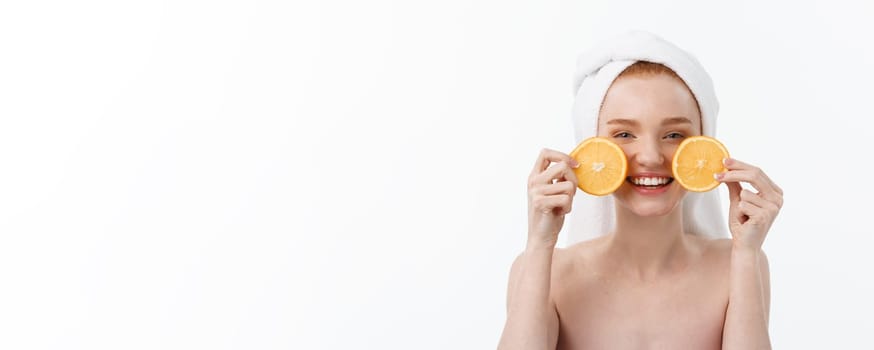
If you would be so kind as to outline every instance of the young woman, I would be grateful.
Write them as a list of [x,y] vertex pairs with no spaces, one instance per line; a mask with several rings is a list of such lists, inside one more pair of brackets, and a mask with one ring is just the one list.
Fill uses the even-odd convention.
[[[597,96],[593,129],[596,135],[611,139],[623,148],[628,160],[628,179],[612,196],[611,230],[598,237],[557,249],[558,235],[574,203],[578,181],[572,169],[578,164],[567,154],[545,148],[540,154],[528,180],[529,220],[527,245],[511,266],[507,300],[507,319],[498,349],[769,349],[768,316],[770,298],[768,262],[760,247],[782,204],[782,191],[761,169],[736,159],[725,159],[727,171],[717,177],[728,186],[730,239],[709,239],[720,227],[700,226],[691,233],[692,211],[684,210],[683,200],[690,195],[672,178],[671,161],[675,149],[685,137],[712,133],[715,123],[715,101],[704,101],[709,93],[689,75],[688,65],[698,64],[695,60],[677,63],[677,49],[653,35],[636,33],[630,51],[617,55],[622,45],[608,45],[609,58],[595,72],[620,59],[628,61],[606,85],[608,90]],[[660,186],[636,186],[637,180],[649,178]],[[663,57],[664,64],[647,61],[651,57]],[[749,183],[756,191],[741,188],[740,182]],[[582,212],[574,215],[596,219],[591,213]]]

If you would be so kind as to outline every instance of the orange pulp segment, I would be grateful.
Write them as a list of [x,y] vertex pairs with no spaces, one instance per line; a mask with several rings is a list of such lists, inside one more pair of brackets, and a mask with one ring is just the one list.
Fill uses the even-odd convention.
[[603,137],[591,137],[580,143],[569,155],[580,163],[579,167],[573,169],[578,181],[578,187],[585,192],[597,196],[604,196],[617,190],[624,183],[627,173],[627,161],[624,151],[615,143]]
[[675,179],[687,190],[695,192],[706,192],[715,188],[721,183],[714,178],[714,174],[723,172],[726,170],[723,164],[723,159],[728,158],[729,154],[723,144],[713,138],[705,136],[694,136],[685,139],[678,147],[674,155],[672,163],[672,172]]

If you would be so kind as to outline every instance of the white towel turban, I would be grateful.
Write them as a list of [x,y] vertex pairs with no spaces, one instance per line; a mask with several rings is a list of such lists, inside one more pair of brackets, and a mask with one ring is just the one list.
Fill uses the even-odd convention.
[[[600,107],[609,87],[619,74],[636,61],[646,61],[663,64],[677,73],[693,93],[698,103],[701,114],[703,135],[714,137],[718,110],[718,103],[711,78],[694,56],[651,33],[640,31],[631,31],[602,42],[579,56],[573,86],[575,97],[572,115],[575,139],[578,143],[589,137],[596,136]],[[613,195],[597,197],[579,191],[574,197],[573,209],[567,218],[569,222],[566,241],[567,246],[612,232],[615,218]],[[729,238],[726,221],[722,216],[718,190],[703,193],[688,192],[683,201],[684,230],[689,233],[715,238]]]

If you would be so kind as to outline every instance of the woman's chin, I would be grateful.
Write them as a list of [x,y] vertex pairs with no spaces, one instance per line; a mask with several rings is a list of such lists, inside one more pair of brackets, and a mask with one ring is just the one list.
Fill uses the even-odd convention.
[[663,201],[657,201],[659,202],[643,203],[633,203],[628,207],[634,214],[638,216],[645,217],[662,216],[670,214],[676,206],[676,203],[667,203]]

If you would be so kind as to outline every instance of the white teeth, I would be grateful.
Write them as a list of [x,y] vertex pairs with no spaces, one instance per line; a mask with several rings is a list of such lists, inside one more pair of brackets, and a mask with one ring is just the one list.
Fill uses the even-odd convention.
[[669,182],[670,178],[662,177],[635,177],[630,180],[636,185],[651,186],[663,185]]

